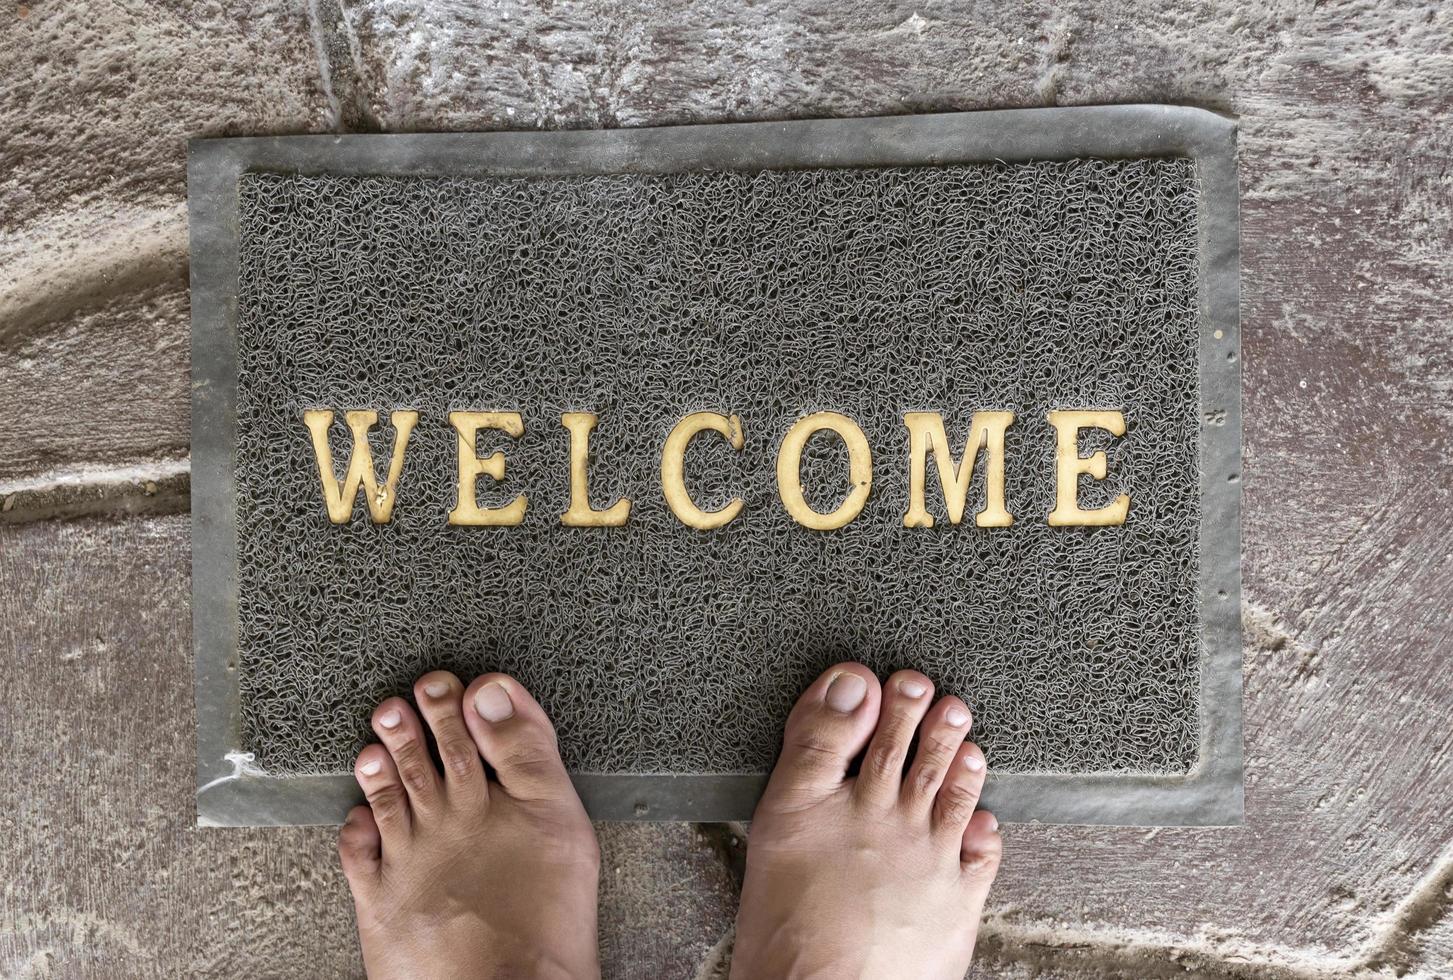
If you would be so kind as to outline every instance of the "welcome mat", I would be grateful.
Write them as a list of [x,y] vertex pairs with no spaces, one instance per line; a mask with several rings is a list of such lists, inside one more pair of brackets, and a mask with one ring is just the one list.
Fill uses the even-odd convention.
[[992,773],[984,800],[1005,820],[1196,824],[1240,821],[1237,240],[1233,124],[1197,109],[1131,106],[597,132],[237,139],[194,141],[189,164],[194,334],[194,595],[199,723],[199,820],[219,824],[337,822],[359,795],[350,773],[372,706],[432,668],[516,674],[549,711],[586,806],[596,818],[746,819],[761,790],[791,701],[823,667],[852,657],[881,672],[913,666],[970,703]]

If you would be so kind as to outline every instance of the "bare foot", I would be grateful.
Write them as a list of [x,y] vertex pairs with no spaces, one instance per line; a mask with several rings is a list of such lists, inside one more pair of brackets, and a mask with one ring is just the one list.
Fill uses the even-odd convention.
[[[454,674],[439,671],[422,676],[414,685],[417,702],[438,747],[443,773],[429,755],[423,722],[405,700],[391,697],[376,708],[371,724],[383,744],[368,745],[359,755],[354,770],[369,804],[353,808],[339,834],[339,853],[354,899],[364,961],[369,978],[598,977],[596,916],[599,852],[593,829],[561,762],[553,728],[540,705],[516,681],[500,673],[481,676],[465,690]],[[494,768],[499,780],[487,779],[481,756]]]
[[[733,978],[842,977],[917,977],[962,980],[969,968],[983,905],[998,868],[1002,845],[993,815],[975,809],[984,780],[983,754],[965,739],[972,721],[965,703],[951,696],[932,703],[932,684],[924,675],[907,670],[894,674],[883,688],[864,665],[844,662],[824,673],[799,699],[787,722],[783,750],[751,825],[732,971]],[[859,776],[848,777],[849,762],[867,746]],[[916,731],[920,744],[906,777],[903,768]]]

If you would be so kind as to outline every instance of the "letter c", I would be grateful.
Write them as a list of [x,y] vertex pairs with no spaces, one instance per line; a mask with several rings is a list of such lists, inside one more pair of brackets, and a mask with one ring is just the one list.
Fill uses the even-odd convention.
[[696,433],[709,430],[722,434],[736,451],[741,451],[744,445],[744,436],[739,418],[734,415],[728,417],[712,412],[698,412],[687,416],[677,423],[665,441],[662,452],[661,475],[664,497],[675,516],[684,524],[693,528],[705,530],[723,526],[735,518],[743,508],[743,500],[738,496],[718,511],[705,511],[697,507],[691,499],[685,485],[683,473],[685,450]]

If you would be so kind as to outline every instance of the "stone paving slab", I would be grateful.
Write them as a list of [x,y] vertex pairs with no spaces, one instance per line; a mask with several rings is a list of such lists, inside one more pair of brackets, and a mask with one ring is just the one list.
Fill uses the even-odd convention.
[[192,796],[192,692],[189,636],[187,518],[156,521],[47,523],[0,529],[0,697],[7,709],[3,749],[9,773],[0,784],[0,878],[5,882],[4,919],[0,932],[0,974],[66,977],[287,975],[290,965],[315,961],[344,974],[358,969],[349,908],[329,833],[298,829],[274,835],[195,829]]
[[[5,168],[0,171],[0,230],[11,233],[58,223],[58,219],[86,212],[95,226],[108,214],[137,216],[144,206],[167,208],[184,197],[185,140],[193,136],[323,128],[332,121],[305,5],[238,2],[98,5],[75,1],[55,3],[20,3],[7,10],[0,46],[0,118],[3,122]],[[20,243],[0,243],[0,256]]]
[[[488,12],[461,5],[319,3],[315,22],[290,8],[253,7],[239,27],[199,21],[183,6],[128,10],[47,3],[0,34],[0,132],[21,134],[0,144],[0,364],[4,382],[0,476],[89,469],[93,450],[112,464],[147,466],[170,458],[184,432],[185,322],[152,287],[177,280],[185,251],[181,141],[194,134],[349,129],[565,128],[1108,102],[1180,101],[1238,114],[1242,135],[1247,827],[1231,832],[1011,827],[979,976],[1325,976],[1447,973],[1450,854],[1450,555],[1449,403],[1453,401],[1453,212],[1447,189],[1453,81],[1453,9],[1435,3],[1261,1],[1174,5],[1087,0],[1069,6],[773,2],[673,8],[637,3],[506,4]],[[0,528],[0,654],[9,665],[0,693],[37,706],[7,741],[56,754],[27,768],[25,794],[3,783],[6,881],[0,963],[17,972],[54,945],[58,975],[105,975],[107,964],[135,964],[136,975],[216,972],[229,963],[280,976],[298,963],[355,969],[345,901],[326,834],[298,831],[191,836],[190,701],[183,518]],[[152,392],[153,406],[123,411],[91,448],[67,424],[95,414],[110,387]],[[120,698],[153,708],[180,736],[145,731]],[[705,925],[680,941],[694,955],[726,915],[703,912]],[[20,362],[46,366],[54,342],[56,370],[76,392]],[[27,398],[56,421],[26,416]]]
[[22,336],[0,346],[0,390],[24,396],[0,398],[0,430],[7,434],[0,442],[0,485],[69,477],[80,483],[89,471],[151,459],[186,460],[189,442],[189,372],[190,340],[185,270],[180,268],[171,280],[108,300],[95,309],[79,311],[51,324],[43,334]]

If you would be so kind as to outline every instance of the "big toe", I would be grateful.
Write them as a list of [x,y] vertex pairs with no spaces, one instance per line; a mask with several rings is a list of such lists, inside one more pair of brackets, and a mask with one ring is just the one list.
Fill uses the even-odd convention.
[[773,772],[763,801],[768,805],[788,808],[815,803],[843,787],[850,763],[863,749],[874,731],[883,697],[876,675],[862,664],[846,661],[826,670],[799,698],[786,723],[782,751]]
[[465,722],[479,752],[495,771],[500,785],[511,797],[524,800],[542,800],[556,798],[577,799],[559,752],[555,731],[544,710],[520,683],[507,675],[495,673],[483,675],[470,684],[463,696]]

